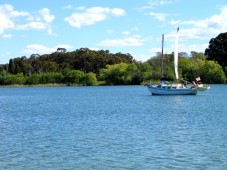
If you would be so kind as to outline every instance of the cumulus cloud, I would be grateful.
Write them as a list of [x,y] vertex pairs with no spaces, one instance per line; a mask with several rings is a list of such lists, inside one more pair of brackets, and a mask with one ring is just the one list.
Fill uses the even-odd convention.
[[43,19],[46,23],[51,23],[55,18],[55,16],[51,14],[50,10],[46,8],[44,8],[39,11],[39,12]]
[[125,11],[123,9],[115,8],[107,8],[97,7],[94,7],[86,9],[81,9],[81,12],[76,12],[74,13],[70,16],[65,18],[65,21],[69,23],[71,26],[79,28],[83,26],[93,25],[94,24],[98,22],[103,21],[113,16],[116,17],[122,16],[125,15]]
[[14,27],[14,23],[7,17],[4,17],[6,16],[0,14],[0,22],[1,20],[0,25],[0,34],[4,33],[5,30],[9,29]]
[[208,18],[200,20],[188,20],[184,21],[176,20],[171,20],[169,23],[173,25],[177,25],[184,26],[187,28],[181,29],[181,33],[182,37],[184,37],[188,39],[204,39],[216,37],[219,33],[224,32],[226,32],[227,28],[227,6],[226,6],[221,9],[220,14],[214,15]]
[[22,17],[30,15],[26,12],[22,11],[15,11],[13,6],[9,4],[3,4],[5,5],[0,5],[0,34],[4,33],[5,30],[14,28],[15,25],[13,21],[13,18],[18,17]]
[[[49,9],[45,8],[42,9],[37,12],[33,12],[35,13],[33,15],[28,12],[24,11],[16,11],[12,5],[8,4],[3,4],[5,5],[0,5],[0,34],[2,34],[7,30],[11,29],[12,30],[48,30],[48,33],[51,33],[51,24],[55,18],[55,16],[51,14],[51,12]],[[17,18],[21,17],[20,18],[20,19]]]
[[46,28],[47,27],[45,23],[41,22],[31,22],[21,25],[19,25],[15,28],[18,30],[32,30],[30,29],[37,30],[42,30]]
[[55,16],[51,14],[51,11],[45,7],[37,12],[36,16],[29,15],[26,19],[26,20],[30,22],[26,23],[20,23],[15,26],[15,29],[20,30],[47,30],[48,34],[53,35],[55,35],[52,30],[51,28],[51,24],[55,18]]
[[98,46],[106,46],[117,47],[132,46],[141,46],[143,45],[143,41],[145,40],[141,39],[141,37],[137,36],[133,36],[135,37],[130,37],[121,39],[117,39],[105,40],[99,43],[98,42]]

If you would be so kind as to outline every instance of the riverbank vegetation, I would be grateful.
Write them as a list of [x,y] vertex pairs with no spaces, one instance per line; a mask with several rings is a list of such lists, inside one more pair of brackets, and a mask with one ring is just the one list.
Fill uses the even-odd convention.
[[[12,59],[10,59],[9,63],[0,65],[0,85],[4,86],[11,85],[30,85],[47,84],[84,85],[88,86],[93,85],[134,85],[145,84],[151,82],[159,81],[161,74],[161,67],[162,57],[160,53],[145,62],[136,61],[131,54],[115,53],[116,54],[111,53],[107,50],[94,51],[87,48],[83,48],[70,52],[66,52],[66,50],[57,51],[51,54],[47,54],[41,55],[37,54],[33,54],[28,58],[24,56]],[[225,83],[227,75],[227,33],[221,33],[218,37],[211,39],[209,47],[205,50],[205,54],[191,51],[191,54],[181,53],[179,55],[179,75],[181,79],[183,78],[192,81],[199,75],[204,83]],[[164,54],[164,63],[163,76],[165,77],[174,78],[173,57],[173,53],[171,54]]]

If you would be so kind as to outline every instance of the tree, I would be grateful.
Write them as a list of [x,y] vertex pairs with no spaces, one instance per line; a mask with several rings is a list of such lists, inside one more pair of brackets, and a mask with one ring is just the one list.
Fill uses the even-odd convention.
[[33,85],[40,84],[41,80],[41,74],[34,74],[26,78],[25,84],[29,85]]
[[193,51],[191,51],[191,55],[193,59],[205,59],[206,58],[204,54],[200,52],[200,53]]
[[85,73],[84,80],[84,85],[91,86],[92,85],[96,85],[97,84],[97,80],[96,75],[95,73],[90,72],[86,74]]
[[201,75],[202,81],[206,81],[205,82],[210,84],[211,83],[225,83],[226,77],[224,72],[222,68],[219,64],[214,62],[215,61],[206,61],[203,67],[202,69],[201,67],[202,73]]
[[126,70],[128,66],[128,64],[124,63],[119,63],[121,64],[107,65],[105,69],[101,69],[100,73],[100,77],[106,81],[106,84],[113,85],[117,85],[126,84],[127,74],[126,75]]
[[209,43],[209,47],[205,49],[205,55],[206,55],[208,60],[212,60],[216,61],[223,67],[227,66],[227,31],[226,33],[222,33],[217,36],[216,38],[212,38]]
[[83,84],[82,81],[84,77],[84,73],[82,71],[76,70],[66,70],[64,73],[65,82],[70,85],[71,84],[75,84],[73,83],[78,84]]
[[10,59],[9,64],[9,71],[10,73],[15,74],[15,67],[14,60],[12,59]]
[[128,84],[140,84],[138,83],[142,82],[142,78],[140,79],[141,76],[139,74],[138,69],[135,63],[131,63],[133,64],[128,64],[128,65],[125,71],[125,83]]
[[144,63],[138,62],[136,63],[140,74],[142,77],[141,76],[142,81],[146,81],[152,79],[152,70],[151,65],[147,62],[142,62]]
[[64,53],[66,52],[66,49],[64,48],[57,48],[57,52]]

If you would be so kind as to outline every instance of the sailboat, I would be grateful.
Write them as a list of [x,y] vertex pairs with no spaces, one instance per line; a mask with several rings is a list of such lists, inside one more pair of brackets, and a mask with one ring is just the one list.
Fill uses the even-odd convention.
[[[170,79],[162,78],[160,84],[148,84],[147,86],[152,95],[196,95],[198,91],[205,91],[209,89],[210,88],[207,84],[206,86],[202,85],[200,86],[193,81],[193,84],[190,86],[183,84],[176,83],[168,84],[164,83],[167,81],[170,81]],[[175,42],[174,57],[174,63],[175,77],[177,81],[177,83],[179,78],[178,71],[178,48],[179,28],[178,26],[177,30]],[[164,40],[164,35],[162,39],[162,45]],[[162,46],[162,57],[163,55],[163,44]],[[163,68],[163,63],[162,66]]]

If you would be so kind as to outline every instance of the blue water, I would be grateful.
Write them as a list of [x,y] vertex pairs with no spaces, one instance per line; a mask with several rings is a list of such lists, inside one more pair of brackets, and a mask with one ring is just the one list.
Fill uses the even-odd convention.
[[195,96],[152,96],[144,86],[68,87],[22,88],[0,88],[0,169],[121,169],[227,169],[227,85],[211,85],[211,89],[204,93],[200,93]]

